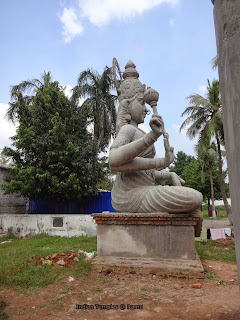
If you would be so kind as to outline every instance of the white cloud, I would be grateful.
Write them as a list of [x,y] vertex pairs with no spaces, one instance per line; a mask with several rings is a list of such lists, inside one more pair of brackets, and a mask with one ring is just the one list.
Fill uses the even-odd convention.
[[198,87],[198,91],[202,94],[206,94],[207,92],[207,86],[205,85],[201,85]]
[[169,25],[173,27],[175,24],[175,20],[174,19],[170,19],[168,22],[169,22]]
[[72,96],[72,88],[73,90],[72,86],[68,85],[64,86],[61,87],[63,87],[63,91],[66,97],[68,97],[69,100]]
[[[63,90],[64,93],[67,98],[68,96],[68,99],[71,99],[73,92],[73,87],[69,85],[65,85],[67,86],[62,86]],[[81,97],[80,99],[79,97],[78,106],[81,106],[85,100],[85,98]]]
[[12,142],[10,142],[12,141],[8,138],[15,135],[16,133],[16,126],[15,126],[7,120],[5,119],[5,115],[9,106],[6,104],[0,103],[0,153],[4,146],[10,146]]
[[81,35],[83,32],[83,28],[82,24],[78,21],[78,18],[76,12],[74,8],[69,8],[71,9],[64,8],[62,15],[59,16],[60,20],[63,24],[63,34],[64,42],[67,43],[71,42],[72,39],[78,35]]
[[[81,19],[85,19],[89,20],[92,24],[98,27],[101,27],[108,24],[113,20],[118,20],[123,21],[144,13],[144,11],[150,10],[162,4],[167,4],[173,6],[177,5],[180,0],[123,0],[119,1],[107,0],[78,0],[78,7],[64,8],[62,14],[58,16],[63,24],[63,34],[64,42],[67,43],[71,42],[71,40],[77,36],[82,34],[84,29],[82,24]],[[170,25],[174,25],[174,19],[169,20]]]
[[[176,124],[172,124],[172,128],[177,132],[179,133],[180,125]],[[181,131],[182,133],[183,135],[183,130]],[[184,128],[184,130],[185,130],[185,129]],[[184,135],[185,135],[185,134],[184,133]]]
[[144,11],[149,10],[153,8],[162,4],[176,5],[180,0],[123,0],[119,1],[107,0],[79,0],[79,6],[81,10],[83,15],[89,19],[91,23],[99,27],[108,24],[112,20],[123,20],[127,19],[132,18],[143,13]]

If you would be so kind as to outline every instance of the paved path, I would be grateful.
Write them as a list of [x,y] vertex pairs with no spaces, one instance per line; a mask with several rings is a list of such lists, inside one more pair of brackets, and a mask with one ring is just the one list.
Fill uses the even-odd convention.
[[212,219],[208,220],[209,219],[204,219],[203,222],[203,226],[201,227],[209,229],[210,228],[231,228],[234,227],[229,224],[229,220],[228,219],[216,220]]

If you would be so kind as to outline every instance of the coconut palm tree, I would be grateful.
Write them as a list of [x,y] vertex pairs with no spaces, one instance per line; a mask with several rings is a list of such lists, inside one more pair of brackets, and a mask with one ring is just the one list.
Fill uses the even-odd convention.
[[27,110],[27,106],[31,105],[33,102],[34,96],[36,92],[36,90],[40,89],[40,90],[49,85],[52,80],[52,77],[50,72],[45,73],[47,72],[43,71],[45,72],[41,75],[41,80],[37,79],[34,79],[23,81],[17,85],[12,86],[10,90],[10,93],[12,102],[9,103],[9,107],[6,114],[6,118],[10,121],[14,123],[17,117],[23,110]]
[[117,97],[111,94],[111,90],[113,87],[113,82],[111,68],[106,67],[102,75],[99,74],[95,71],[88,69],[80,73],[78,80],[78,84],[73,88],[73,92],[72,99],[76,104],[81,98],[85,99],[81,107],[87,110],[94,127],[94,138],[97,144],[101,151],[104,150],[109,143],[111,136],[115,137],[116,131],[116,111],[115,104]]
[[[214,201],[214,191],[213,178],[212,169],[213,165],[217,160],[217,155],[216,146],[212,141],[212,144],[207,136],[206,139],[201,139],[195,147],[196,153],[197,151],[198,158],[202,160],[203,164],[203,168],[201,168],[204,169],[204,165],[208,168],[209,172],[210,182],[211,191],[212,211],[212,217],[216,219],[216,215]],[[204,171],[202,170],[202,179],[204,182]]]
[[224,137],[222,117],[222,108],[220,95],[219,88],[219,80],[214,80],[211,85],[208,79],[207,94],[206,98],[205,98],[198,94],[194,94],[187,97],[189,101],[189,105],[181,115],[183,117],[188,116],[183,122],[180,128],[180,132],[183,128],[188,127],[187,132],[187,136],[191,139],[199,136],[199,141],[207,139],[213,139],[217,142],[218,158],[219,178],[220,184],[221,194],[230,223],[232,223],[232,214],[230,206],[228,205],[223,176],[223,172],[222,168],[223,166],[221,144],[224,144]]

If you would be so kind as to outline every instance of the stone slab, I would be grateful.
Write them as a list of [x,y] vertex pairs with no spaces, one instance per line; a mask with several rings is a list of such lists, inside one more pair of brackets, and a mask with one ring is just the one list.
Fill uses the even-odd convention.
[[168,259],[132,258],[110,257],[96,257],[92,264],[93,269],[97,270],[101,270],[103,272],[135,273],[142,274],[154,274],[160,276],[174,277],[183,278],[204,278],[204,271],[203,267],[199,258],[192,260],[180,260]]

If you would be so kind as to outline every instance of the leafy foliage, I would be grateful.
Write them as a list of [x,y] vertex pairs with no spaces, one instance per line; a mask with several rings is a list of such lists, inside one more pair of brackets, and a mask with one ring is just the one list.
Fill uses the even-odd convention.
[[57,200],[62,199],[79,199],[97,193],[97,181],[103,177],[102,164],[97,155],[99,151],[94,140],[86,128],[88,115],[79,108],[65,96],[57,82],[48,81],[46,85],[43,85],[36,89],[36,94],[32,99],[32,103],[27,103],[20,89],[14,92],[15,103],[15,109],[12,110],[12,114],[19,122],[17,133],[12,139],[14,148],[4,148],[4,154],[12,157],[15,167],[11,170],[10,175],[9,182],[4,185],[6,193],[11,193],[19,190],[21,194],[32,199],[42,198],[43,199],[53,199]]
[[1,151],[0,156],[0,164],[3,165],[9,165],[10,163],[10,159],[11,161],[10,157],[8,157],[3,153],[5,152]]
[[103,157],[101,158],[102,162],[102,169],[104,174],[103,178],[99,179],[98,183],[97,184],[98,189],[111,191],[113,187],[114,180],[114,176],[117,174],[109,168],[108,158],[107,157]]
[[183,152],[184,151],[179,151],[176,156],[172,166],[168,169],[170,169],[170,172],[174,172],[183,179],[185,180],[184,173],[184,168],[195,158],[192,156],[190,156]]
[[[203,162],[200,158],[196,159],[194,158],[184,169],[183,173],[185,178],[186,183],[185,186],[193,188],[199,191],[203,194],[204,199],[209,198],[211,198],[211,192],[209,172],[208,168],[203,166]],[[216,163],[215,162],[212,166],[213,185],[214,189],[215,199],[220,199],[221,195],[219,181],[218,168]],[[226,177],[226,173],[225,171],[225,175]]]

